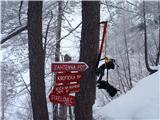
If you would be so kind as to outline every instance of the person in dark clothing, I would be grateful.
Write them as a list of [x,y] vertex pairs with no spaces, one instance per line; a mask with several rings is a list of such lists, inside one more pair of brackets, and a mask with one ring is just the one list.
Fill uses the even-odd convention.
[[111,85],[108,83],[108,81],[101,80],[103,81],[98,81],[98,83],[97,87],[100,89],[104,89],[108,92],[111,97],[115,96],[119,90],[115,88]]
[[[96,86],[100,89],[104,89],[108,92],[111,97],[115,96],[119,90],[118,90],[108,83],[108,70],[113,69],[115,68],[115,64],[118,66],[115,62],[115,60],[113,59],[103,58],[106,59],[106,62],[99,67],[96,71],[97,76],[99,76],[97,83],[98,85]],[[106,68],[107,70],[107,80],[106,81],[102,80],[103,77],[105,73],[104,74],[105,70]]]
[[99,81],[101,81],[103,76],[104,76],[104,73],[105,69],[109,69],[107,70],[112,69],[116,68],[115,67],[115,60],[113,59],[108,59],[107,57],[107,62],[103,64],[96,70],[97,76],[99,76],[98,82]]

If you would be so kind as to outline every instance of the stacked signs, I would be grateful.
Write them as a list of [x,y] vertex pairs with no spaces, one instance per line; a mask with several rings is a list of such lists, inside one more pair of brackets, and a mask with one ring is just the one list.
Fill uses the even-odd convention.
[[76,104],[75,100],[75,96],[69,94],[80,92],[80,86],[79,82],[82,78],[82,71],[84,71],[89,67],[83,62],[72,63],[68,62],[54,62],[56,63],[52,63],[52,72],[55,72],[55,78],[56,83],[53,90],[52,91],[49,96],[50,101],[54,103],[59,103],[63,105],[71,106],[75,106]]

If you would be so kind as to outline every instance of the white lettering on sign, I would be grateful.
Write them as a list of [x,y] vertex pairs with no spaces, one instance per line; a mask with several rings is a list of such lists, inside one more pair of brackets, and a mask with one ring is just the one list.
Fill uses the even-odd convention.
[[53,70],[62,70],[63,69],[65,71],[71,71],[74,70],[72,71],[78,70],[76,71],[82,70],[84,70],[82,69],[86,66],[82,65],[55,65],[54,67],[56,68]]
[[84,71],[88,68],[87,64],[83,62],[71,63],[66,63],[56,62],[52,64],[52,72],[58,72],[73,71]]
[[56,91],[67,90],[69,89],[70,90],[77,88],[80,88],[80,84],[75,84],[77,85],[65,86],[60,86],[55,88]]
[[62,96],[52,95],[51,98],[52,100],[66,103],[72,103],[73,102],[73,98],[72,97]]
[[76,82],[82,80],[83,75],[81,74],[83,73],[57,73],[56,76],[56,83],[60,83],[69,82]]
[[71,80],[76,79],[76,76],[59,76],[58,75],[57,80]]
[[74,76],[70,75],[66,75],[68,76],[57,76],[57,80],[62,80],[60,81],[67,80],[73,80],[81,78],[81,76],[79,75]]
[[79,92],[80,90],[80,84],[69,84],[71,85],[63,86],[65,85],[59,86],[55,86],[55,89],[54,89],[58,95],[59,94],[71,92]]

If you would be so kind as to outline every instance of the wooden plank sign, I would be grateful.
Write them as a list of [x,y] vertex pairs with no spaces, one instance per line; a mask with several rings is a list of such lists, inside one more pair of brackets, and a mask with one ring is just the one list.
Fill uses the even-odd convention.
[[55,75],[56,79],[56,83],[62,83],[73,82],[77,82],[81,80],[83,76],[82,77],[82,73],[78,72],[76,73],[56,73],[56,77]]
[[64,96],[56,95],[52,93],[49,95],[49,97],[50,101],[54,103],[59,103],[63,105],[71,106],[75,106],[76,104],[75,100],[75,96],[71,96],[67,95]]
[[85,71],[88,67],[86,63],[82,62],[77,62],[73,63],[67,62],[54,62],[56,63],[52,63],[52,72],[62,72],[77,71]]
[[[56,84],[52,92],[50,93],[49,98],[51,102],[55,103],[59,103],[63,105],[71,106],[75,106],[76,104],[75,100],[75,96],[68,95],[70,94],[68,93],[73,93],[80,92],[80,84],[78,83],[82,78],[83,77],[81,72],[86,70],[88,67],[86,63],[82,62],[73,62],[75,63],[67,62],[53,62],[51,68],[53,70],[51,71],[57,73],[55,74],[56,80]],[[73,83],[74,82],[76,83]]]
[[63,85],[55,86],[53,90],[53,93],[57,95],[63,95],[71,93],[80,92],[80,84],[79,84],[75,83],[77,84],[73,84]]

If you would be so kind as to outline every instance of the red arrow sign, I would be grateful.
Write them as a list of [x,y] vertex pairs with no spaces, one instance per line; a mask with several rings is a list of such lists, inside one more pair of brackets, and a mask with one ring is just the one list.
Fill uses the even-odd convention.
[[76,104],[75,100],[75,96],[64,96],[56,95],[52,93],[49,95],[49,97],[50,101],[54,103],[59,103],[63,105],[71,106],[75,106]]
[[73,82],[77,82],[81,80],[82,78],[82,73],[78,73],[80,72],[76,73],[57,73],[56,76],[56,83],[60,83]]
[[53,90],[53,94],[60,95],[68,94],[71,93],[80,92],[80,84],[76,84],[78,83],[74,84],[64,85],[55,86],[55,88]]
[[86,63],[82,62],[73,63],[67,62],[54,62],[56,63],[52,63],[52,72],[62,72],[77,71],[85,71],[88,67]]

